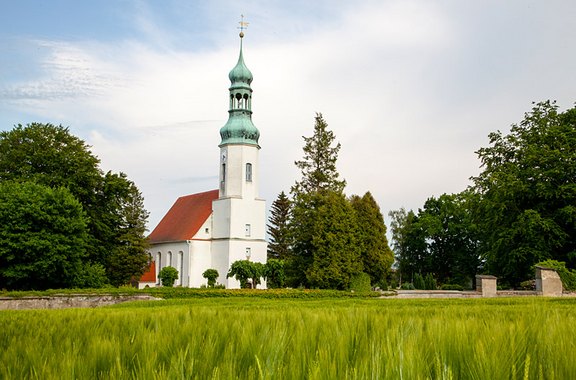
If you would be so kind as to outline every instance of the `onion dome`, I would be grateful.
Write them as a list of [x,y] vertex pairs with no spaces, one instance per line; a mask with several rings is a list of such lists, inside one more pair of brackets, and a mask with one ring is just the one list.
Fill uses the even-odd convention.
[[231,144],[246,144],[258,146],[258,142],[260,135],[259,131],[252,122],[252,112],[251,108],[252,100],[252,90],[250,86],[253,79],[252,73],[246,66],[244,62],[242,48],[242,39],[244,34],[240,33],[241,42],[239,59],[235,67],[230,71],[229,76],[231,83],[229,90],[230,105],[229,110],[229,118],[226,124],[220,130],[221,141],[220,146]]

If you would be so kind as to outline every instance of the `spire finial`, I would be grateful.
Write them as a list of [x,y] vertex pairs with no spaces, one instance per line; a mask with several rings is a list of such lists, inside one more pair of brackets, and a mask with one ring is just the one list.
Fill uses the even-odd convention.
[[244,21],[244,16],[242,13],[241,17],[241,21],[239,22],[240,26],[237,28],[240,29],[240,35],[239,33],[240,38],[242,38],[244,37],[244,33],[243,30],[247,29],[249,23]]

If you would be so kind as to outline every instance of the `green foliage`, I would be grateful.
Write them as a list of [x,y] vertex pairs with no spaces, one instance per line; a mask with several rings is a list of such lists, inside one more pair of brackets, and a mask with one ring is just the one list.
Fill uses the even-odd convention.
[[371,279],[369,274],[365,273],[361,273],[357,274],[352,277],[350,283],[350,290],[357,292],[367,292],[371,291]]
[[413,283],[407,282],[405,282],[401,284],[400,289],[405,290],[415,290],[416,288]]
[[86,254],[87,241],[86,218],[79,203],[66,188],[52,189],[42,185],[29,182],[17,182],[2,180],[0,184],[0,288],[13,289],[43,289],[75,286],[77,273],[81,271]]
[[202,276],[207,279],[207,281],[208,287],[212,288],[215,286],[217,278],[219,277],[219,272],[215,269],[207,269],[207,270],[203,272]]
[[490,145],[477,151],[484,170],[479,176],[473,178],[475,191],[481,196],[481,201],[475,213],[479,230],[484,232],[482,248],[489,272],[514,286],[534,275],[530,269],[535,263],[548,259],[563,261],[570,267],[576,266],[576,169],[576,107],[559,114],[555,103],[549,101],[536,104],[519,125],[512,125],[510,133],[506,135],[499,131],[489,134]]
[[434,276],[430,273],[428,273],[424,278],[424,289],[427,290],[436,290],[437,288],[436,280],[435,280]]
[[358,226],[359,243],[361,251],[361,257],[364,270],[370,277],[372,284],[376,284],[388,276],[394,260],[393,253],[388,244],[386,233],[387,231],[382,214],[378,205],[369,191],[363,197],[355,196],[351,197],[350,202],[356,214]]
[[264,276],[267,282],[267,287],[271,289],[278,288],[284,288],[286,281],[286,276],[284,266],[284,261],[279,259],[269,258],[264,266]]
[[227,278],[234,277],[240,283],[241,288],[251,288],[255,289],[257,285],[261,283],[261,279],[264,275],[264,264],[257,262],[252,262],[248,260],[240,260],[233,262],[231,266],[227,275]]
[[457,284],[444,284],[439,288],[442,290],[450,290],[463,291],[464,289],[465,288],[461,285]]
[[312,137],[303,137],[305,144],[303,149],[304,153],[304,158],[300,161],[296,161],[295,164],[301,171],[302,175],[302,179],[295,184],[291,189],[292,195],[313,193],[323,191],[333,191],[339,193],[343,192],[346,182],[338,179],[339,175],[336,166],[339,151],[341,146],[338,142],[334,147],[335,136],[333,132],[328,129],[328,125],[323,118],[321,113],[317,113],[315,118],[314,133]]
[[99,264],[106,268],[109,282],[115,285],[126,284],[133,277],[139,277],[146,269],[148,262],[146,251],[145,225],[148,214],[143,207],[143,198],[133,182],[129,181],[124,174],[103,173],[99,167],[99,160],[90,151],[90,147],[82,140],[70,134],[68,128],[47,124],[33,123],[26,126],[19,125],[12,130],[0,132],[0,182],[9,181],[32,182],[55,189],[66,188],[81,205],[86,216],[87,228],[86,242],[82,250],[88,254],[83,262]]
[[282,191],[272,205],[270,212],[269,224],[267,226],[270,239],[268,245],[268,251],[267,253],[268,259],[279,259],[283,260],[289,257],[290,253],[290,245],[289,227],[291,208],[291,203],[286,194]]
[[408,213],[403,209],[391,212],[393,240],[401,273],[409,278],[414,272],[427,273],[434,273],[440,282],[444,282],[450,279],[464,284],[476,274],[481,263],[478,248],[479,241],[474,223],[471,218],[471,209],[478,200],[474,194],[467,192],[454,195],[443,194],[438,198],[431,197],[427,200],[423,209],[418,210],[418,214]]
[[84,263],[80,269],[76,274],[73,286],[80,288],[103,288],[109,285],[107,276],[106,275],[106,270],[101,264],[97,263]]
[[356,214],[343,194],[330,191],[315,193],[303,194],[294,200],[292,232],[294,240],[293,257],[288,263],[290,267],[292,276],[289,283],[293,288],[302,285],[313,288],[348,290],[352,276],[362,271]]
[[572,291],[576,291],[576,270],[566,268],[566,263],[558,261],[549,259],[535,264],[535,266],[538,266],[553,269],[557,272],[562,282],[564,290]]
[[159,271],[158,278],[161,280],[162,286],[169,287],[173,287],[173,286],[175,282],[178,278],[178,270],[175,268],[171,266],[166,266]]
[[416,273],[414,276],[413,284],[415,289],[423,290],[426,289],[426,285],[424,279],[424,278],[420,273]]
[[134,277],[138,278],[146,271],[150,263],[150,258],[147,252],[149,244],[145,237],[148,213],[144,208],[144,200],[140,192],[134,183],[128,179],[124,173],[116,174],[108,172],[104,177],[105,192],[108,198],[107,203],[112,211],[106,216],[107,224],[112,226],[107,237],[111,243],[105,261],[105,265],[107,269],[107,275],[111,284],[115,286],[125,285]]

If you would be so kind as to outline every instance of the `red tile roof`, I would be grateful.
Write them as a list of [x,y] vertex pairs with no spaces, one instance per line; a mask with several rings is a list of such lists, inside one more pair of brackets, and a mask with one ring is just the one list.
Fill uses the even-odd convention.
[[218,199],[219,190],[212,190],[206,192],[179,197],[174,204],[149,236],[149,242],[154,243],[180,241],[189,240],[197,233],[200,228],[212,213],[212,201]]
[[155,263],[156,262],[152,261],[148,269],[142,276],[140,279],[140,282],[156,282],[156,274]]

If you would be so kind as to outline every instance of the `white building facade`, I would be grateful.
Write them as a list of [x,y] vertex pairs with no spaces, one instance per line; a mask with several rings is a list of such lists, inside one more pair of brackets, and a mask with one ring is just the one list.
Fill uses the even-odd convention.
[[[253,78],[243,59],[242,43],[243,33],[241,33],[239,60],[230,73],[229,117],[227,122],[220,131],[219,189],[180,197],[149,236],[151,246],[149,252],[153,261],[149,271],[141,279],[138,287],[159,286],[158,273],[164,266],[172,266],[178,270],[180,276],[175,285],[187,287],[199,287],[207,282],[202,275],[206,269],[216,269],[219,274],[218,283],[230,288],[240,288],[239,282],[226,276],[232,263],[238,260],[248,260],[265,263],[267,257],[265,200],[259,197],[260,170],[259,163],[259,132],[252,122],[252,90],[250,86]],[[266,287],[264,282],[260,287]]]

